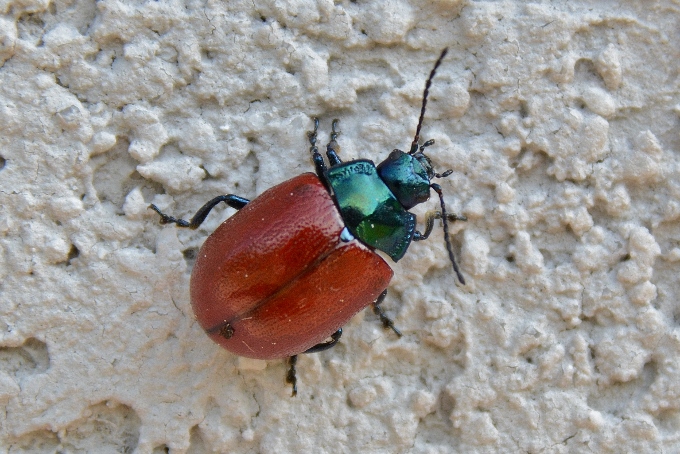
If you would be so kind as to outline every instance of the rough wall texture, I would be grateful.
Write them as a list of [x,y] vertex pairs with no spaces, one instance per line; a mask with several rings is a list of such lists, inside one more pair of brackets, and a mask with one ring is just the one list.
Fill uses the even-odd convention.
[[[651,2],[411,0],[381,2],[283,1],[134,2],[78,0],[11,0],[0,2],[0,444],[12,452],[319,452],[507,453],[680,452],[680,285],[677,279],[680,261],[680,71],[680,3],[676,0]],[[429,152],[438,170],[453,169],[451,177],[441,180],[449,206],[470,220],[453,225],[452,238],[469,285],[460,287],[451,273],[440,228],[429,241],[414,244],[396,269],[384,307],[405,334],[401,340],[382,329],[368,310],[351,321],[338,348],[298,360],[300,395],[290,399],[283,361],[251,361],[236,357],[213,344],[194,321],[187,292],[192,259],[205,236],[234,210],[219,208],[197,232],[161,226],[147,206],[152,202],[184,218],[214,195],[231,192],[252,198],[274,184],[312,168],[305,133],[316,114],[327,132],[332,118],[341,118],[343,157],[383,160],[393,148],[406,148],[414,133],[424,80],[441,48],[451,47],[434,84],[422,136],[437,139]],[[437,203],[415,208],[420,218]]]

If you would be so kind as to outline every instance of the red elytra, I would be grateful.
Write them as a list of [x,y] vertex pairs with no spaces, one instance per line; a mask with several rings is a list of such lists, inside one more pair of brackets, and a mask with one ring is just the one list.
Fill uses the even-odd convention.
[[[241,356],[259,359],[285,358],[301,353],[322,342],[344,325],[358,312],[375,301],[391,280],[393,272],[382,258],[357,240],[342,242],[340,233],[345,227],[337,208],[327,190],[315,174],[306,173],[269,189],[225,221],[208,237],[199,252],[191,277],[191,303],[198,321],[212,339],[226,349]],[[234,333],[228,338],[219,332],[227,323]]]

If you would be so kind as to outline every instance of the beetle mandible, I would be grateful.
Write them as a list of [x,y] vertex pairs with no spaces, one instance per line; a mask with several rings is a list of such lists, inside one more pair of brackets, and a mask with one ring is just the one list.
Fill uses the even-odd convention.
[[[407,153],[396,149],[378,166],[366,158],[343,163],[338,155],[338,120],[333,120],[330,140],[326,147],[327,165],[316,145],[319,120],[314,118],[314,130],[307,133],[316,173],[306,173],[271,188],[252,201],[233,194],[221,195],[209,201],[188,221],[167,215],[153,204],[149,207],[161,216],[161,223],[196,229],[206,218],[212,208],[222,202],[239,211],[219,225],[200,248],[191,276],[190,289],[192,308],[200,325],[215,342],[237,355],[260,359],[290,358],[286,381],[292,385],[292,396],[297,394],[296,363],[298,354],[323,351],[337,344],[342,334],[342,326],[360,310],[371,304],[384,327],[402,335],[381,308],[393,271],[374,250],[383,251],[395,262],[402,258],[411,242],[428,239],[436,219],[442,219],[447,252],[458,279],[464,286],[465,281],[455,261],[448,230],[448,221],[467,219],[447,213],[441,187],[430,180],[450,176],[452,170],[436,173],[424,152],[434,141],[419,142],[430,86],[437,70],[447,53],[444,48],[426,80],[416,134]],[[416,217],[408,209],[429,199],[431,189],[438,194],[441,211],[429,212],[423,232],[416,230]]]

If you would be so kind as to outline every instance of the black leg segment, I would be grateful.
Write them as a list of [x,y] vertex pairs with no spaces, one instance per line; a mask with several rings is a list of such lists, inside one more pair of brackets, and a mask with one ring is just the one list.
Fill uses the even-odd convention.
[[306,354],[311,353],[315,353],[330,349],[338,343],[342,335],[342,328],[341,328],[331,335],[331,340],[327,342],[320,343],[310,348],[304,352],[302,352]]
[[316,173],[319,178],[325,186],[327,190],[331,190],[326,179],[325,173],[327,168],[323,158],[321,154],[320,154],[316,145],[317,139],[317,135],[319,124],[319,119],[315,117],[314,119],[313,117],[314,127],[313,131],[308,131],[307,134],[310,145],[310,152],[312,156],[314,162]]
[[[296,373],[297,355],[293,355],[288,360],[289,368],[286,375],[286,382],[292,385],[292,392],[291,396],[293,397],[297,395],[297,380]],[[330,341],[318,344],[310,348],[302,353],[317,353],[328,349],[336,345],[342,336],[342,328],[341,328],[331,335],[331,339]]]
[[[319,119],[313,117],[314,127],[313,131],[308,131],[307,134],[310,145],[310,150],[317,175],[321,180],[326,188],[330,191],[330,187],[325,174],[328,167],[325,162],[317,147]],[[329,166],[333,167],[342,163],[338,155],[340,151],[340,147],[336,140],[340,133],[337,129],[339,119],[334,119],[332,123],[332,130],[330,134],[330,140],[326,147],[326,153],[328,160]]]
[[380,305],[386,297],[387,291],[388,290],[384,290],[379,296],[376,301],[372,304],[373,308],[373,312],[378,316],[385,329],[392,329],[397,336],[401,337],[402,333],[396,328],[392,320],[385,314]]
[[153,204],[148,207],[157,212],[161,217],[160,223],[163,224],[174,223],[179,227],[194,229],[198,228],[206,218],[211,210],[218,204],[222,202],[235,209],[239,210],[248,204],[249,200],[242,197],[231,194],[218,196],[208,202],[198,210],[190,221],[176,218],[161,212],[159,208]]
[[297,394],[297,387],[296,368],[295,368],[297,361],[297,355],[293,355],[288,359],[289,369],[286,376],[286,382],[292,385],[292,392],[291,397],[295,397]]
[[327,156],[331,167],[337,166],[342,163],[342,162],[337,153],[341,152],[340,151],[340,147],[336,140],[338,135],[340,134],[340,131],[337,131],[338,119],[334,119],[332,122],[332,131],[330,135],[330,140],[326,147],[327,149]]

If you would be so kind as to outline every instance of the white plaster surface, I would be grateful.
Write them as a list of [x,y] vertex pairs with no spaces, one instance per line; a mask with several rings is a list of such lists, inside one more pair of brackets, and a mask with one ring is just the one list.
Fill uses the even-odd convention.
[[[466,0],[128,2],[109,0],[4,0],[0,4],[0,437],[2,452],[267,453],[623,453],[680,453],[680,168],[680,3],[676,0],[485,2]],[[381,160],[394,148],[406,149],[414,133],[424,81],[442,47],[451,47],[433,86],[422,138],[438,142],[428,150],[438,170],[454,169],[442,182],[448,206],[470,220],[452,225],[452,239],[468,285],[458,286],[448,263],[440,227],[429,241],[415,244],[397,265],[384,307],[405,334],[401,339],[383,330],[370,310],[359,314],[346,328],[341,345],[327,352],[299,357],[299,396],[291,399],[283,361],[253,361],[234,356],[210,342],[193,319],[187,291],[193,256],[208,234],[234,210],[219,207],[197,232],[160,226],[149,202],[185,218],[216,194],[237,193],[251,199],[276,183],[313,169],[305,136],[312,115],[321,117],[324,144],[332,118],[341,118],[342,157]],[[437,205],[434,200],[413,210],[420,216]]]

